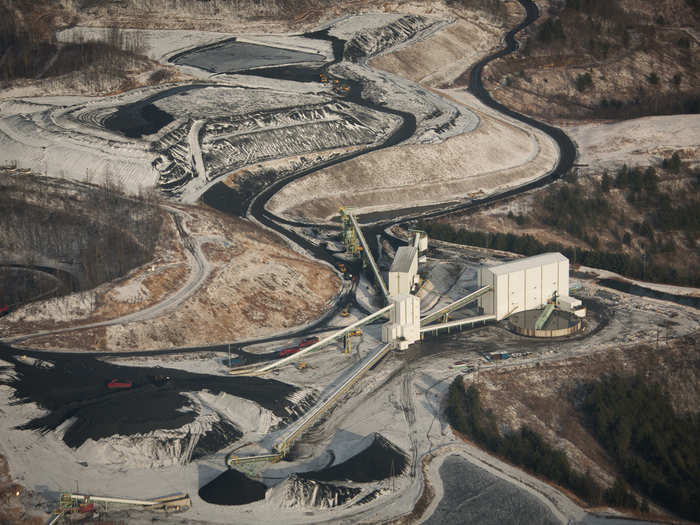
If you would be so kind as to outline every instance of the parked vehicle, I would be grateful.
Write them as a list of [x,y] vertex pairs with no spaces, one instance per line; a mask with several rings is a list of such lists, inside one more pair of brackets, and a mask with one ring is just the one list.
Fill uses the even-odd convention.
[[281,350],[279,353],[279,357],[288,357],[286,356],[292,355],[300,351],[300,347],[292,347]]
[[110,389],[128,389],[133,386],[133,382],[129,380],[114,379],[108,383],[107,387]]
[[318,342],[319,342],[319,338],[315,336],[303,340],[299,343],[298,347],[301,349],[309,346]]

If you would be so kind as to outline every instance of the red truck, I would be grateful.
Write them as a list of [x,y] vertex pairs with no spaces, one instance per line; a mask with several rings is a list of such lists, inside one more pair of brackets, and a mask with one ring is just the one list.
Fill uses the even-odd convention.
[[300,347],[292,347],[281,350],[279,353],[279,357],[284,357],[295,354],[296,353],[300,351]]
[[133,385],[132,381],[126,380],[114,379],[108,383],[107,387],[110,389],[127,389],[132,387]]
[[318,342],[319,342],[319,338],[314,336],[303,340],[299,343],[298,347],[301,349],[309,346]]
[[279,351],[279,357],[284,357],[295,354],[300,351],[300,350],[318,342],[319,338],[314,336],[314,337],[307,338],[303,340],[295,347],[290,347]]

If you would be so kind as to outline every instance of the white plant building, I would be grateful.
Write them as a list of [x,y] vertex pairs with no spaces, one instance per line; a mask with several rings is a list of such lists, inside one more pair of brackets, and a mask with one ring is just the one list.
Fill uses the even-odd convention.
[[420,299],[411,293],[414,287],[418,282],[418,248],[409,246],[404,246],[398,248],[388,276],[389,300],[394,306],[390,313],[390,320],[382,326],[382,341],[386,342],[397,341],[399,348],[404,349],[414,342],[420,339]]
[[479,305],[484,314],[494,314],[497,321],[517,312],[541,308],[549,302],[556,302],[563,310],[578,312],[582,306],[580,300],[569,297],[569,260],[560,253],[547,253],[522,259],[495,266],[479,268],[479,287],[490,285],[491,290],[479,298]]

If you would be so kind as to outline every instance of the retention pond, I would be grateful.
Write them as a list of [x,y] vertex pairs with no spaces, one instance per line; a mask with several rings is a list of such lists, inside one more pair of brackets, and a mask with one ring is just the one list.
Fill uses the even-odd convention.
[[214,73],[229,73],[261,67],[310,62],[322,63],[325,59],[324,55],[268,46],[233,40],[224,41],[213,45],[207,46],[184,52],[170,59],[173,64],[195,67]]

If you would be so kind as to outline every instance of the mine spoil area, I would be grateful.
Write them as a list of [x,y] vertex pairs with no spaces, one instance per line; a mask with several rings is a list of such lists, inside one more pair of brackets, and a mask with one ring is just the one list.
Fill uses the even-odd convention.
[[346,480],[361,483],[377,481],[402,474],[406,469],[408,462],[405,452],[376,432],[371,442],[365,449],[343,462],[322,470],[300,473],[299,478],[318,481],[342,481]]
[[[400,113],[372,106],[358,98],[352,101],[334,100],[324,96],[298,94],[294,104],[283,106],[288,101],[286,97],[264,104],[257,109],[241,113],[236,101],[248,94],[255,94],[256,90],[221,89],[213,86],[209,89],[193,89],[188,95],[190,110],[184,114],[174,113],[183,123],[154,140],[149,149],[157,156],[152,165],[159,173],[158,186],[172,194],[178,195],[190,181],[197,178],[197,187],[245,166],[269,160],[345,147],[375,144],[387,138],[400,123]],[[221,100],[221,106],[205,115],[209,102],[205,99],[210,93]],[[171,97],[162,97],[161,111],[171,113],[170,106],[176,102],[170,99],[183,92],[173,92]]]
[[212,179],[231,170],[250,164],[270,159],[346,146],[370,144],[384,136],[388,132],[380,116],[369,110],[342,102],[334,102],[267,112],[261,112],[239,117],[210,121],[202,128],[202,155],[208,179]]
[[[253,401],[280,418],[294,418],[296,413],[289,397],[298,390],[290,385],[274,380],[267,380],[254,377],[231,377],[197,374],[175,369],[119,366],[88,357],[56,359],[50,367],[32,366],[21,358],[8,358],[15,367],[15,377],[2,382],[15,389],[16,403],[34,402],[50,412],[27,423],[20,428],[49,432],[56,429],[67,421],[74,419],[63,435],[63,441],[70,447],[77,448],[89,439],[97,440],[111,436],[143,434],[157,429],[175,429],[194,421],[197,415],[184,393],[205,390],[216,394],[225,393]],[[219,437],[205,436],[201,452],[212,450]],[[109,388],[107,384],[116,379],[122,382],[131,382],[132,386],[125,388]],[[231,428],[218,429],[231,434]]]
[[428,28],[437,22],[418,15],[406,15],[391,23],[378,28],[369,29],[360,33],[347,42],[345,46],[344,57],[349,60],[356,61],[376,55],[413,37],[419,32]]
[[285,483],[285,490],[283,502],[283,506],[294,507],[298,506],[305,507],[313,507],[325,509],[337,507],[343,505],[358,495],[362,489],[355,487],[340,486],[336,485],[303,478],[293,474]]
[[230,469],[225,471],[213,480],[202,487],[199,491],[199,496],[206,502],[218,505],[243,505],[264,499],[267,488],[263,483],[252,479],[237,470]]
[[211,429],[199,437],[189,460],[194,461],[214,453],[226,447],[239,439],[243,434],[236,426],[225,420],[221,420],[213,423]]

